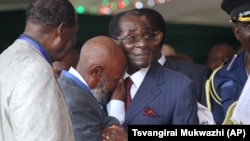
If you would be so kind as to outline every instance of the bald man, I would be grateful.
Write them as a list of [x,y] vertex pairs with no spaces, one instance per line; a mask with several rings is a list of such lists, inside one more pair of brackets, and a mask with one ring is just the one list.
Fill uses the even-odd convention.
[[60,77],[58,79],[60,87],[61,86],[64,98],[69,111],[72,122],[75,137],[76,141],[82,141],[86,139],[95,141],[102,140],[102,129],[107,129],[107,127],[115,127],[116,134],[111,134],[112,132],[105,132],[105,139],[107,140],[119,137],[121,139],[127,139],[127,135],[124,129],[120,125],[119,121],[115,118],[107,115],[102,108],[110,99],[112,93],[115,89],[118,83],[123,84],[122,78],[127,68],[127,63],[126,58],[121,49],[111,38],[104,36],[97,36],[87,41],[82,47],[79,60],[75,70],[72,66],[68,71],[62,70]]

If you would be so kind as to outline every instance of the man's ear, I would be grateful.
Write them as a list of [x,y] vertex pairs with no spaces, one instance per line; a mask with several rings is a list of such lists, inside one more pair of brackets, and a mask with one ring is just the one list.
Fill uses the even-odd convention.
[[154,36],[156,37],[154,37],[156,44],[160,44],[160,42],[161,42],[163,37],[163,33],[160,31],[156,31],[155,33],[154,31]]
[[239,39],[239,30],[237,25],[235,24],[232,28],[234,34],[237,39],[238,41]]
[[93,65],[92,67],[91,65],[90,72],[92,77],[101,77],[103,72],[103,67],[100,65]]
[[66,24],[67,23],[63,22],[59,24],[61,25],[58,26],[57,32],[60,36],[64,34],[66,29]]

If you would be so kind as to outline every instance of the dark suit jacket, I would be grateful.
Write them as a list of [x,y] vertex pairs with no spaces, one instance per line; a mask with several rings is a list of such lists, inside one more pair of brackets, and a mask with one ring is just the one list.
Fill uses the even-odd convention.
[[69,111],[75,137],[75,141],[81,141],[85,140],[94,141],[101,141],[102,137],[101,130],[104,128],[114,124],[119,124],[119,121],[116,119],[107,115],[102,109],[93,95],[92,95],[87,91],[84,90],[71,79],[62,74],[66,72],[67,71],[63,71],[61,75],[58,79],[59,84],[62,90],[63,96],[65,100],[68,110]]
[[208,66],[197,64],[195,64],[183,61],[171,59],[166,57],[166,61],[164,65],[166,67],[172,70],[174,70],[184,74],[194,81],[195,85],[196,92],[198,100],[199,103],[205,106],[207,106],[206,102],[205,91],[205,86],[206,82],[210,76],[212,72],[211,68],[208,67]]
[[184,75],[180,73],[166,68],[161,66],[156,60],[151,66],[146,75],[142,83],[127,110],[125,114],[125,121],[123,125],[126,129],[129,124],[133,125],[137,124],[151,125],[156,124],[160,125],[185,124],[199,124],[197,113],[197,99],[194,93],[195,93],[194,85],[193,81]]

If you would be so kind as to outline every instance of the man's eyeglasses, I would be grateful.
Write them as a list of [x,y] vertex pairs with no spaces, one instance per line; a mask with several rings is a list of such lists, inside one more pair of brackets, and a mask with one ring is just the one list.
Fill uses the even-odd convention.
[[138,43],[141,39],[143,39],[148,42],[153,41],[155,38],[155,34],[153,33],[146,33],[139,35],[135,34],[131,34],[124,37],[117,37],[117,39],[125,41],[124,42],[124,43],[128,44],[132,45],[130,44],[134,44]]

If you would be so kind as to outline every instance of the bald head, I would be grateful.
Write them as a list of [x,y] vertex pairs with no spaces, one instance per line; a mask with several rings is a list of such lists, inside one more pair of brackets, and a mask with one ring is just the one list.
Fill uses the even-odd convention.
[[[104,36],[97,36],[87,41],[83,46],[81,52],[81,57],[84,57],[84,61],[88,61],[90,63],[103,64],[110,63],[106,61],[111,61],[116,62],[119,60],[124,62],[123,58],[123,54],[122,51],[116,42],[111,39],[111,38]],[[122,56],[119,56],[120,55]]]
[[[171,46],[167,44],[163,44],[161,51],[165,56],[171,56],[176,55],[175,49]],[[160,57],[160,56],[159,55],[159,57]]]
[[79,61],[76,67],[76,69],[86,82],[94,96],[100,103],[105,104],[110,100],[111,95],[119,81],[125,73],[127,69],[127,61],[125,56],[122,50],[115,41],[108,37],[104,36],[97,36],[87,41],[82,47]]
[[115,41],[108,37],[104,36],[96,36],[96,37],[89,39],[82,47],[82,48],[79,61],[76,68],[77,70],[83,77],[88,84],[90,88],[94,88],[98,82],[99,82],[101,77],[105,76],[110,78],[113,79],[118,79],[122,78],[122,77],[126,71],[127,67],[127,63],[126,58],[122,50]]

